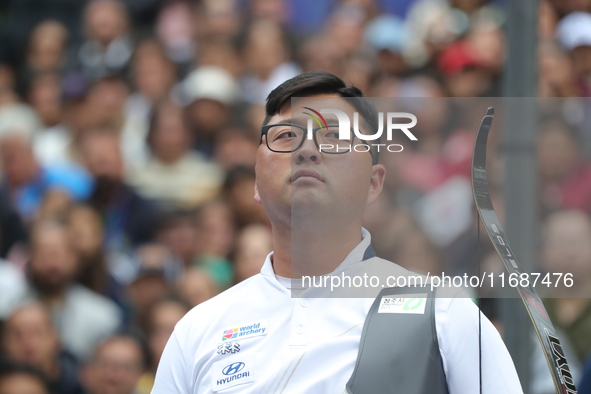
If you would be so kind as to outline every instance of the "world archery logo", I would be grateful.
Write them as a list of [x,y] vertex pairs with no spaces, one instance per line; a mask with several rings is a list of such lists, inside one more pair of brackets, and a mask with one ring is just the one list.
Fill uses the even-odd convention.
[[239,326],[236,328],[228,329],[223,331],[221,340],[222,342],[237,338],[243,339],[262,335],[266,335],[268,322],[266,321],[258,321],[258,322],[243,326]]
[[238,328],[232,328],[234,329],[229,329],[223,332],[222,342],[227,340],[236,338],[238,334]]

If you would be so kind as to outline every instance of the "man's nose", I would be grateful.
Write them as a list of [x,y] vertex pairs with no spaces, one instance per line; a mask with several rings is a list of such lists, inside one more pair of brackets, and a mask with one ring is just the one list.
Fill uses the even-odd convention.
[[320,153],[313,140],[305,139],[301,147],[296,151],[292,153],[294,157],[296,164],[300,164],[309,161],[316,163],[319,163],[321,159]]

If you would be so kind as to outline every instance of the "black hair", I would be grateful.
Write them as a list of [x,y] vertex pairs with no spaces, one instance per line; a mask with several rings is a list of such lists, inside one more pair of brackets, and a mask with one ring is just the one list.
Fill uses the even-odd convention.
[[[331,73],[323,71],[313,71],[300,74],[286,81],[273,90],[268,96],[265,109],[267,114],[262,125],[267,125],[271,117],[280,112],[281,108],[293,97],[303,97],[321,94],[335,94],[345,98],[361,98],[352,101],[351,103],[366,122],[371,130],[378,130],[378,114],[374,105],[364,97],[363,93],[358,87],[346,85],[344,81],[335,75]],[[379,151],[373,147],[371,151],[373,164],[377,164],[379,157]],[[379,143],[378,139],[375,144]]]
[[36,368],[29,365],[14,362],[7,360],[0,360],[0,380],[10,376],[17,375],[26,375],[36,380],[43,386],[47,393],[51,392],[50,391],[48,381],[44,374]]

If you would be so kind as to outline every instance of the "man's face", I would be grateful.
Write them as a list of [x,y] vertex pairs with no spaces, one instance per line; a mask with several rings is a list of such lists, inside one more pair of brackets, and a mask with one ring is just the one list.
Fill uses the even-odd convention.
[[12,314],[6,323],[2,339],[3,344],[8,356],[12,359],[16,361],[28,364],[41,368],[51,365],[58,352],[58,340],[47,312],[44,311],[41,306],[35,305],[26,305]]
[[142,353],[139,345],[130,339],[122,338],[116,338],[101,345],[97,351],[94,359],[87,368],[85,376],[85,382],[90,392],[94,394],[132,394],[139,379],[142,373]]
[[30,266],[31,279],[39,291],[49,294],[53,294],[58,293],[64,289],[74,277],[76,273],[77,265],[76,257],[68,240],[66,231],[58,228],[41,228],[36,231],[33,237]]
[[27,373],[17,373],[10,374],[5,376],[0,379],[0,393],[5,394],[49,394],[43,383],[40,379]]
[[102,179],[103,178],[114,180],[122,180],[124,171],[124,165],[118,138],[114,135],[108,134],[97,134],[86,137],[83,141],[82,151],[87,169],[96,178]]
[[166,302],[158,305],[152,310],[150,318],[150,333],[148,339],[149,346],[153,359],[153,365],[158,365],[166,344],[168,340],[173,332],[175,326],[178,322],[188,311],[183,305],[175,302]]
[[126,25],[126,19],[125,10],[119,1],[114,1],[91,2],[85,11],[85,24],[89,38],[96,40],[106,46],[113,40],[119,36],[125,33]]
[[0,165],[11,184],[19,186],[33,180],[36,175],[36,162],[31,148],[24,137],[17,134],[14,134],[3,138],[0,142]]
[[570,273],[579,278],[589,278],[591,274],[591,223],[585,213],[577,211],[563,211],[552,214],[547,221],[545,239],[541,252],[542,264],[547,271],[566,274]]
[[[382,165],[372,165],[372,155],[368,152],[357,152],[353,151],[341,154],[320,153],[313,140],[305,139],[303,144],[297,151],[290,153],[273,152],[267,147],[265,135],[258,150],[255,169],[256,173],[255,200],[263,205],[271,221],[277,220],[290,221],[290,216],[320,214],[342,223],[355,223],[360,225],[362,214],[366,206],[374,202],[381,189],[385,171]],[[302,107],[309,107],[318,111],[322,109],[336,109],[345,112],[352,121],[355,110],[349,103],[335,95],[318,95],[299,101],[296,108],[292,113],[291,102],[284,105],[280,112],[272,117],[268,124],[287,123],[300,125],[305,128],[309,118],[303,111],[309,112]],[[325,114],[325,118],[329,124],[338,124],[331,114]],[[355,139],[353,144],[363,143],[359,139]]]

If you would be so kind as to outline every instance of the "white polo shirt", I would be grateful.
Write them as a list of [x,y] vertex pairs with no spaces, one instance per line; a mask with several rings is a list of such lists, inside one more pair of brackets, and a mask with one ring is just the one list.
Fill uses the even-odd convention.
[[[330,393],[341,394],[354,369],[363,325],[374,298],[292,298],[288,280],[275,276],[269,254],[266,259],[261,272],[194,308],[178,323],[166,346],[157,371],[153,394],[200,393]],[[436,298],[435,309],[436,328],[441,356],[450,394],[479,394],[478,309],[468,297]],[[482,394],[502,394],[523,393],[512,361],[500,336],[488,319],[483,315],[481,320],[482,338]],[[396,275],[409,272],[390,262],[376,257],[361,262],[372,237],[363,229],[363,240],[347,257],[337,270],[346,268],[347,272],[355,272],[368,264]],[[381,289],[375,288],[374,299]]]

